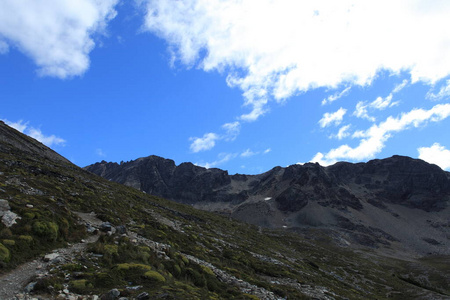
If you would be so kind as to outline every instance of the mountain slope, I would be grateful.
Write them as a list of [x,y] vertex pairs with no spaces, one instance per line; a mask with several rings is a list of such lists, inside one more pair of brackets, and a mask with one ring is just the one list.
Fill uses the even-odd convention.
[[286,168],[276,167],[265,173],[257,175],[230,175],[225,171],[217,169],[207,169],[188,163],[183,163],[178,166],[171,160],[155,156],[150,156],[121,164],[104,162],[93,164],[85,169],[103,177],[135,188],[147,193],[190,204],[197,208],[222,213],[242,221],[269,228],[287,228],[301,230],[312,228],[327,230],[333,230],[337,242],[344,245],[384,248],[401,253],[405,251],[421,254],[443,253],[450,254],[448,231],[449,222],[450,178],[449,174],[438,167],[420,160],[399,156],[356,164],[341,162],[329,167],[323,167],[317,164],[292,165]]
[[[79,168],[63,159],[53,159],[47,155],[51,150],[1,123],[2,133],[7,132],[9,141],[3,136],[0,140],[0,210],[3,215],[0,225],[0,299],[10,299],[11,293],[22,292],[22,287],[4,280],[10,275],[31,268],[16,268],[36,258],[39,266],[30,277],[34,285],[30,292],[41,299],[70,298],[90,299],[88,295],[103,295],[104,299],[118,294],[129,299],[321,299],[445,299],[450,293],[450,282],[447,256],[402,260],[389,258],[370,251],[358,251],[332,246],[328,236],[321,231],[311,228],[308,240],[293,232],[275,229],[263,229],[181,204],[148,195],[138,190],[109,181]],[[51,253],[45,263],[39,260],[45,253]],[[5,215],[9,216],[15,222],[5,222]],[[80,254],[74,254],[73,249],[78,249]],[[21,148],[14,146],[23,141]]]

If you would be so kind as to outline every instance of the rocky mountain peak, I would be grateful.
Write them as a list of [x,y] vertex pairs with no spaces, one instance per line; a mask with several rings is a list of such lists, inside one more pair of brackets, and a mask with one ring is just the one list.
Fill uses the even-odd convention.
[[71,162],[65,158],[36,140],[23,134],[15,129],[7,125],[2,121],[0,121],[0,151],[7,153],[13,152],[18,150],[23,152],[32,157],[39,157],[60,162],[67,163]]
[[[377,159],[364,163],[340,162],[328,167],[323,167],[316,163],[297,164],[286,167],[276,167],[264,173],[256,175],[230,175],[225,171],[218,169],[208,169],[189,163],[183,163],[177,166],[173,161],[157,157],[144,158],[118,165],[104,162],[86,167],[87,170],[109,179],[137,188],[148,193],[195,206],[194,207],[227,215],[243,221],[265,227],[284,228],[306,228],[310,227],[343,230],[348,231],[354,242],[372,246],[378,243],[390,243],[394,240],[409,240],[414,237],[409,228],[424,228],[432,223],[421,224],[427,220],[440,218],[449,212],[450,186],[449,174],[438,167],[418,159],[397,155],[384,159]],[[446,238],[432,229],[429,234],[434,236],[433,240],[445,243]],[[430,245],[422,240],[420,248],[422,252]],[[416,219],[412,224],[410,218]]]

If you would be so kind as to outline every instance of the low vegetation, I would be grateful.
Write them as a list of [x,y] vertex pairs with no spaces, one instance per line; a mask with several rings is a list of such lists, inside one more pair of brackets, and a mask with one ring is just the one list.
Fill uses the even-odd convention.
[[259,292],[245,288],[245,283],[266,292],[276,298],[297,299],[309,298],[360,299],[412,299],[419,295],[448,296],[450,283],[448,265],[442,265],[431,259],[406,262],[378,256],[370,251],[355,252],[348,249],[335,247],[329,243],[329,237],[319,230],[308,233],[315,239],[306,239],[294,232],[283,230],[266,230],[187,206],[151,196],[130,188],[105,180],[68,163],[55,162],[14,149],[9,152],[0,152],[0,199],[7,200],[11,211],[21,217],[10,228],[0,222],[0,273],[5,273],[25,262],[72,243],[78,242],[89,235],[85,225],[74,212],[93,212],[104,222],[110,222],[114,227],[123,226],[128,232],[124,234],[101,234],[97,241],[89,245],[86,253],[52,269],[50,276],[37,281],[34,292],[54,295],[66,286],[72,291],[81,294],[103,294],[114,288],[118,288],[122,296],[131,298],[145,291],[152,297],[171,299],[258,299]]

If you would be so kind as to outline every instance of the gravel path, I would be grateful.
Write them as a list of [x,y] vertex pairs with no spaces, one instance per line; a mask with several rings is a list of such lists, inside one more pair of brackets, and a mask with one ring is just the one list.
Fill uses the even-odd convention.
[[[47,268],[51,261],[45,262],[41,257],[34,260],[26,263],[25,263],[13,270],[0,276],[0,299],[3,300],[15,299],[15,295],[22,293],[27,284],[36,276],[47,274]],[[85,240],[79,243],[74,244],[67,247],[54,250],[50,253],[57,253],[61,257],[67,261],[69,261],[78,253],[85,251],[88,244],[96,241],[100,237],[96,235],[91,235]],[[94,214],[86,214],[78,213],[78,214],[82,220],[93,225],[97,225],[102,222],[96,218]]]
[[0,299],[14,299],[14,296],[19,293],[22,292],[25,285],[29,283],[33,276],[37,275],[42,272],[45,272],[46,266],[49,264],[44,262],[40,259],[37,259],[30,262],[23,264],[17,268],[10,272],[0,277]]

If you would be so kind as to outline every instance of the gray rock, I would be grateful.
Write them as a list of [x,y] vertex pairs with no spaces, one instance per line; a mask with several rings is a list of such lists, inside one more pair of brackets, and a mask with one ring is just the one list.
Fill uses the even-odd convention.
[[10,211],[6,211],[5,213],[4,211],[2,218],[2,222],[6,227],[10,227],[18,222],[15,221],[22,218],[18,216],[18,215]]
[[136,300],[146,300],[150,299],[150,297],[148,293],[146,292],[142,292],[144,293],[140,293],[136,298]]
[[116,232],[119,234],[126,234],[127,232],[126,226],[122,225],[116,227]]
[[114,300],[118,299],[120,295],[120,291],[117,289],[112,289],[106,294],[102,295],[100,299],[103,300]]
[[95,227],[91,226],[91,224],[86,224],[86,231],[89,233],[94,233],[96,229]]
[[142,288],[144,286],[139,285],[137,286],[127,286],[126,289],[128,290],[132,290],[130,291],[134,290],[138,290]]
[[55,260],[56,259],[60,258],[60,254],[58,253],[50,253],[52,254],[48,254],[44,256],[44,260],[45,262],[49,262],[49,261],[51,262]]
[[24,292],[27,293],[31,293],[34,289],[34,288],[37,283],[38,282],[31,282],[24,288]]
[[109,222],[105,222],[101,224],[99,229],[103,232],[108,232],[112,231],[112,226]]
[[0,213],[2,212],[9,211],[10,209],[10,207],[8,201],[3,199],[0,199]]

